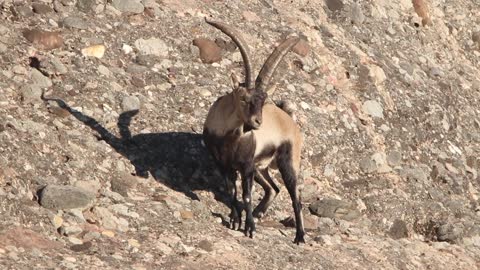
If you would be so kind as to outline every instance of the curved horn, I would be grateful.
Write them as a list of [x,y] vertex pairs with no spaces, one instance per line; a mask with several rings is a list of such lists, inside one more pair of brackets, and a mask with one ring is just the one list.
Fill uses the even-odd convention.
[[271,80],[275,71],[276,71],[277,67],[280,62],[290,49],[300,41],[300,37],[290,37],[284,41],[279,45],[278,45],[268,58],[262,67],[256,79],[256,89],[258,90],[265,91]]
[[215,27],[231,38],[238,47],[241,53],[243,59],[245,71],[245,84],[247,89],[251,89],[254,88],[253,83],[253,77],[250,57],[247,44],[240,34],[234,29],[229,26],[219,22],[210,21],[208,18],[205,18],[205,21],[209,24]]

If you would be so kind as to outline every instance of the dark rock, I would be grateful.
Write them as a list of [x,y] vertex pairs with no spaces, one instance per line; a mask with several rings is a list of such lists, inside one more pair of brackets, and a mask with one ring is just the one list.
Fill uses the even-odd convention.
[[396,219],[392,225],[390,229],[388,234],[394,239],[397,239],[404,238],[408,237],[408,230],[407,225],[404,220]]
[[207,240],[202,240],[198,243],[198,247],[208,252],[212,252],[214,250],[214,246],[213,243]]
[[37,2],[33,2],[35,3],[32,3],[32,7],[34,12],[38,14],[44,14],[53,12],[53,9],[49,6],[45,4]]
[[464,231],[463,225],[459,223],[455,224],[448,223],[442,225],[438,227],[437,232],[437,239],[440,241],[455,242],[455,241],[460,239],[463,235]]
[[88,13],[92,11],[94,9],[95,5],[95,0],[78,0],[76,5],[78,9],[79,10],[83,12]]
[[82,252],[87,250],[91,248],[92,247],[92,243],[93,242],[89,241],[82,244],[73,245],[69,248],[73,251],[78,252]]
[[92,194],[80,188],[70,186],[48,185],[41,192],[39,197],[41,205],[46,208],[58,210],[66,209],[79,208],[83,208],[87,207],[93,202],[94,198]]
[[324,199],[315,202],[310,205],[309,209],[311,213],[320,217],[336,218],[345,220],[350,221],[356,219],[362,215],[356,208],[353,204],[339,200],[335,199]]
[[161,60],[162,59],[158,56],[154,55],[138,55],[135,60],[137,64],[148,67],[153,67],[155,64],[160,62]]
[[341,0],[325,0],[327,6],[329,10],[330,10],[334,12],[342,10],[344,7],[343,1]]

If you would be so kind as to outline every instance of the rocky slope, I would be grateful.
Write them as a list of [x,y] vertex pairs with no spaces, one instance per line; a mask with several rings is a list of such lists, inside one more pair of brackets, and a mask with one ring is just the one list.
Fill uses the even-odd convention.
[[[480,146],[480,5],[475,1],[362,1],[342,0],[294,1],[272,0],[253,1],[95,0],[0,0],[0,219],[0,264],[3,269],[232,269],[476,269],[480,267],[480,179],[478,175]],[[230,89],[229,74],[242,72],[240,53],[222,33],[203,22],[206,15],[239,28],[249,43],[257,71],[272,49],[285,37],[296,33],[306,40],[284,59],[270,92],[272,100],[288,100],[297,105],[297,118],[306,137],[302,160],[302,194],[307,231],[307,245],[293,245],[292,210],[287,191],[283,189],[266,217],[260,221],[254,240],[224,226],[227,211],[222,183],[201,141],[202,125],[210,104]],[[62,99],[43,102],[40,97],[44,89],[48,96]],[[257,186],[255,200],[262,195]]]

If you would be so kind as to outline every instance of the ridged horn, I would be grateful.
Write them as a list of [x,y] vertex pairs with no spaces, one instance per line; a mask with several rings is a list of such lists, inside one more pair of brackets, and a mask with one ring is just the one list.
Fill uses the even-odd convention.
[[245,84],[247,89],[251,89],[254,88],[253,82],[252,65],[248,47],[245,41],[242,37],[236,30],[229,26],[225,24],[219,22],[211,21],[207,18],[204,20],[209,24],[215,27],[221,31],[232,39],[239,49],[241,53],[244,65],[245,71]]
[[280,62],[293,46],[294,46],[300,41],[300,37],[290,37],[284,41],[279,45],[278,45],[268,58],[262,67],[256,79],[256,89],[262,91],[266,91],[267,88]]

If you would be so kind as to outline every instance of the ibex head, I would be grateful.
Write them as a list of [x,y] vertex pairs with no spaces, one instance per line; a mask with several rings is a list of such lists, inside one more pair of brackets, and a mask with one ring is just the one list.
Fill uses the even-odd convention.
[[301,38],[295,37],[290,37],[277,46],[263,65],[255,81],[253,79],[251,60],[247,45],[241,35],[234,29],[229,26],[219,22],[215,22],[211,21],[206,18],[206,22],[220,30],[232,39],[239,49],[241,53],[245,70],[245,83],[240,83],[237,77],[233,73],[231,77],[232,81],[233,95],[235,99],[235,109],[239,117],[247,128],[258,129],[262,123],[262,109],[267,97],[266,90],[280,62],[286,54]]

